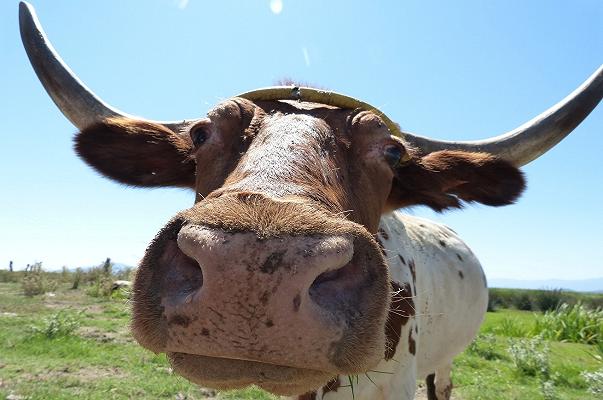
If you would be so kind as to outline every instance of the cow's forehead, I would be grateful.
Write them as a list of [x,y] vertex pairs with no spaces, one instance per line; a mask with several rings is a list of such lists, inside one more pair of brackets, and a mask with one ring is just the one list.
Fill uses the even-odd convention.
[[313,102],[292,100],[269,100],[251,101],[237,97],[233,97],[218,104],[208,112],[208,116],[225,115],[222,111],[234,102],[240,105],[244,102],[249,107],[253,108],[254,118],[258,118],[263,119],[267,116],[272,116],[280,114],[285,115],[292,115],[296,114],[310,116],[322,120],[328,125],[336,131],[342,132],[346,130],[346,126],[352,122],[352,118],[357,114],[361,113],[366,116],[370,116],[375,121],[379,121],[378,125],[384,125],[381,116],[374,112],[369,110],[345,108]]

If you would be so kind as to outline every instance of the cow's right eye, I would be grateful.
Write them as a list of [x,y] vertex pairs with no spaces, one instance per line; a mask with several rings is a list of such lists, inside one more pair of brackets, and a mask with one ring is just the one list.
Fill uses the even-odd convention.
[[197,147],[204,143],[207,139],[208,135],[206,127],[202,126],[198,126],[200,127],[194,127],[190,132],[191,139],[195,147]]
[[404,148],[400,146],[394,145],[389,146],[385,147],[383,155],[384,155],[385,159],[389,165],[393,168],[395,168],[407,162],[410,158],[408,154]]

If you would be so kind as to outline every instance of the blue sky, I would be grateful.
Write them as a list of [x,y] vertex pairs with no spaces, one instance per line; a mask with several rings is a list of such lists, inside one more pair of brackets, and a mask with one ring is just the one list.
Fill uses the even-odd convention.
[[[64,0],[32,1],[52,42],[73,71],[106,101],[127,112],[155,119],[176,119],[202,116],[216,102],[242,92],[269,85],[286,76],[358,97],[379,107],[406,130],[443,139],[476,139],[502,133],[534,117],[570,93],[603,62],[603,2],[598,0],[554,1],[465,1],[459,2],[399,1],[380,2],[283,0],[281,13],[272,12],[269,1],[223,1],[177,0],[77,2]],[[0,2],[0,111],[3,124],[0,154],[0,268],[7,268],[10,259],[20,268],[37,260],[49,268],[98,264],[106,257],[134,266],[156,232],[176,212],[193,204],[193,193],[176,189],[143,190],[126,188],[100,177],[75,156],[71,142],[75,129],[54,106],[32,71],[18,37],[17,1]],[[476,206],[438,216],[420,207],[410,213],[444,222],[457,231],[479,257],[489,277],[578,279],[603,276],[602,182],[603,106],[599,106],[580,127],[551,151],[525,168],[529,187],[517,205],[501,208]]]

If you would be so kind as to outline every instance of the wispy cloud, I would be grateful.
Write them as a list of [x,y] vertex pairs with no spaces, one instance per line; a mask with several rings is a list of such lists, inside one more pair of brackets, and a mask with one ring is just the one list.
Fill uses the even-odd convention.
[[270,8],[273,14],[277,15],[281,13],[283,8],[283,1],[281,0],[271,0],[270,3]]
[[189,0],[174,0],[174,1],[179,9],[183,10],[184,9],[188,6],[189,2]]
[[309,53],[306,47],[302,47],[302,51],[303,53],[304,59],[306,66],[310,67],[311,64],[310,59]]

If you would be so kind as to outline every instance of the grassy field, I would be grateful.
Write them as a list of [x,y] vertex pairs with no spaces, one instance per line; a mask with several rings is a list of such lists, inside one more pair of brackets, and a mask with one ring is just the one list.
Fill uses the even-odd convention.
[[[172,373],[164,357],[144,350],[134,342],[128,331],[129,311],[125,300],[89,296],[85,289],[71,290],[69,284],[61,283],[51,295],[47,294],[25,297],[20,283],[12,282],[0,283],[0,398],[21,399],[125,399],[129,398],[146,399],[166,398],[173,399],[272,399],[276,398],[256,389],[223,393],[198,388]],[[547,371],[543,374],[540,370],[533,374],[520,372],[509,349],[511,343],[519,343],[518,347],[530,345],[522,336],[529,336],[534,327],[536,318],[533,312],[510,310],[501,310],[488,314],[479,337],[468,350],[456,359],[453,375],[456,399],[547,399],[601,399],[603,395],[590,393],[582,371],[596,371],[603,368],[601,346],[547,341],[532,344],[534,348],[528,349],[527,354],[546,354],[544,361]]]

